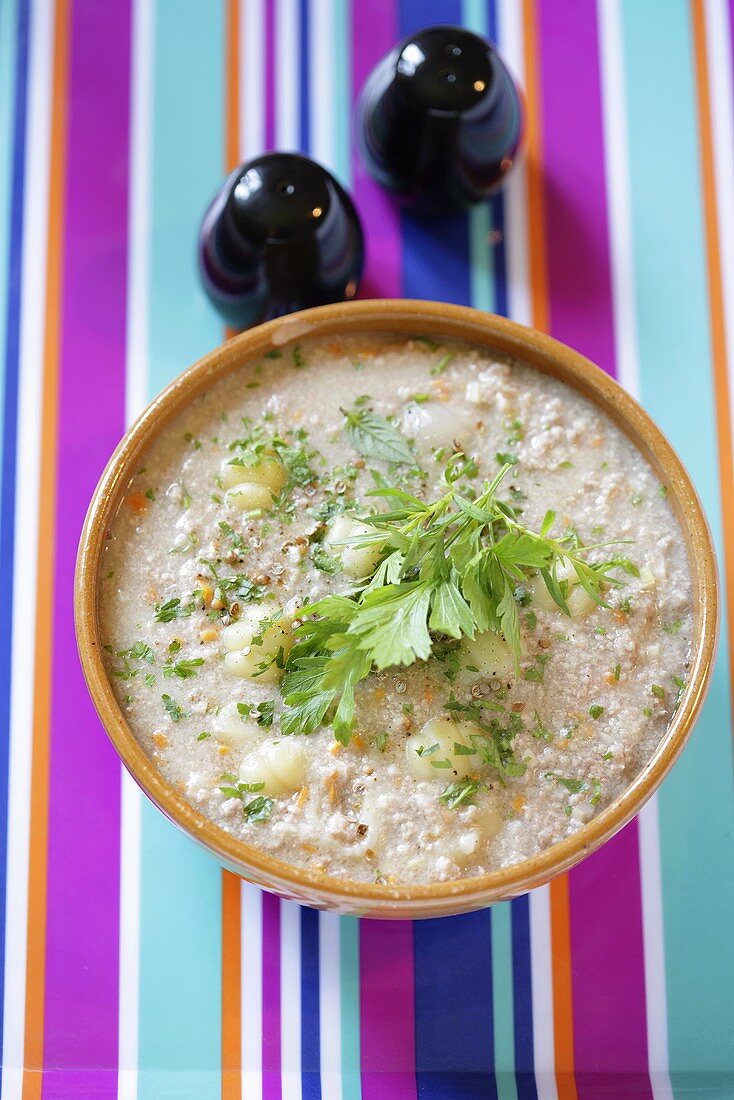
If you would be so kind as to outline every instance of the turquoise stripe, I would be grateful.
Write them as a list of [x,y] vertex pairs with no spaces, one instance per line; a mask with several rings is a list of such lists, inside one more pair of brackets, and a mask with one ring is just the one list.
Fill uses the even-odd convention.
[[347,189],[351,187],[351,157],[350,134],[351,90],[352,75],[351,70],[351,5],[343,0],[336,0],[334,7],[334,100],[332,110],[333,114],[335,162],[333,168],[338,179]]
[[[491,213],[489,205],[484,203],[472,208],[469,212],[470,274],[472,306],[489,311],[495,311],[494,275],[491,260],[490,240],[491,228]],[[463,0],[462,9],[462,22],[468,29],[485,36],[489,34],[486,0]]]
[[498,1100],[518,1100],[515,1078],[514,1029],[514,995],[512,965],[512,917],[510,902],[493,906],[491,912],[492,946],[492,976],[494,1019],[494,1055]]
[[362,1094],[360,1072],[360,1023],[359,942],[359,920],[351,917],[342,917],[340,923],[341,1022],[342,1082],[342,1100],[361,1100]]
[[[223,76],[224,4],[202,5],[195,0],[158,0],[155,14],[150,325],[148,390],[150,397],[188,365],[222,340],[222,326],[201,292],[195,265],[195,235],[201,215],[223,173]],[[139,1082],[139,1100],[160,1100],[165,1097],[196,1096],[198,1100],[215,1100],[220,1096],[221,990],[221,871],[217,864],[145,802],[142,809]]]
[[[1,0],[0,5],[0,349],[6,349],[7,319],[8,271],[10,256],[10,238],[11,192],[14,158],[13,154],[15,98],[17,27],[17,0]],[[4,420],[5,387],[0,384],[0,454],[2,450],[2,427]]]
[[[623,36],[627,93],[635,282],[642,398],[647,408],[664,429],[685,462],[702,497],[722,562],[722,530],[712,373],[691,27],[687,0],[668,0],[663,9],[657,0],[626,0],[623,6]],[[730,688],[727,671],[728,624],[724,615],[720,654],[712,690],[690,746],[660,791],[660,815],[670,1062],[672,1072],[709,1073],[732,1068],[731,1023],[734,1013],[734,956],[731,947],[734,924],[734,877],[731,872],[734,849]]]

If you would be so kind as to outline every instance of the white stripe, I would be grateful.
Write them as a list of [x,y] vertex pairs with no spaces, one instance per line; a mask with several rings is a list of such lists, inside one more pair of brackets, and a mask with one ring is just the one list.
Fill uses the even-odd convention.
[[240,154],[244,162],[262,153],[264,146],[264,76],[265,30],[263,7],[263,0],[240,0],[240,47],[239,51],[240,73]]
[[277,96],[275,114],[275,138],[278,149],[292,151],[299,149],[299,111],[300,33],[299,12],[296,0],[276,0],[275,19],[275,59],[277,79]]
[[53,48],[54,2],[43,0],[32,5],[28,85],[29,91],[26,139],[20,333],[20,362],[17,470],[22,471],[16,500],[14,556],[15,571],[12,643],[6,921],[2,1100],[15,1100],[21,1096],[24,1055],[25,981],[26,976],[32,737],[32,718],[34,711],[34,669],[42,390],[44,359],[44,324],[39,321],[39,303],[45,302],[47,250],[52,82],[54,65]]
[[333,10],[333,0],[311,0],[309,8],[309,117],[311,154],[314,158],[332,171],[336,170],[336,156],[334,126],[335,75],[334,66],[334,29],[336,17]]
[[261,1100],[262,1096],[262,892],[256,887],[242,881],[241,886],[241,1083],[243,1100]]
[[301,1096],[301,931],[300,927],[301,909],[297,903],[290,901],[280,901],[280,928],[281,950],[280,967],[281,989],[281,1063],[283,1100],[300,1100]]
[[[539,1100],[557,1100],[555,1074],[551,952],[550,896],[549,887],[545,886],[531,892],[529,896],[530,926],[530,956],[532,991],[534,1066]],[[505,229],[508,304],[510,316],[515,320],[528,325],[533,321],[530,288],[530,264],[527,225],[527,173],[524,155],[515,167],[505,189],[506,224]],[[524,75],[523,33],[521,10],[515,0],[498,0],[498,39],[503,57],[518,83],[522,86]]]
[[[527,175],[525,158],[522,153],[507,182],[505,190],[505,225],[507,288],[509,313],[513,319],[524,324],[532,325],[532,309],[530,291],[528,234],[527,227]],[[524,75],[523,35],[521,9],[515,0],[499,0],[497,9],[498,41],[502,51],[502,55],[519,86],[522,86]]]
[[668,1071],[668,1042],[664,936],[659,827],[658,799],[655,795],[644,807],[638,817],[645,980],[648,1058],[649,1072],[654,1100],[673,1100],[674,1095]]
[[639,395],[639,372],[637,339],[636,290],[633,249],[628,150],[626,131],[627,108],[625,90],[621,16],[618,0],[598,0],[598,14],[601,88],[604,134],[605,168],[611,255],[611,270],[616,359],[620,381],[634,395]]
[[[145,0],[134,0],[132,23],[130,154],[130,186],[128,220],[128,251],[125,407],[126,423],[130,424],[140,413],[147,401],[150,256],[153,71],[154,67],[154,7]],[[121,821],[119,947],[118,1100],[136,1100],[138,1087],[141,849],[141,792],[125,770],[121,768]]]
[[725,0],[706,0],[705,10],[710,86],[718,222],[728,364],[730,415],[734,424],[734,99],[734,94],[730,48],[732,30],[730,26],[729,13]]
[[147,372],[149,322],[151,207],[152,117],[154,58],[154,6],[146,0],[134,0],[132,30],[130,153],[130,187],[128,221],[128,242],[126,364],[126,421],[129,425],[141,412],[148,400]]
[[531,892],[529,896],[532,1000],[534,1063],[538,1100],[557,1100],[554,1051],[554,1028],[552,990],[550,886],[543,886]]
[[341,918],[334,913],[322,912],[319,916],[319,980],[320,1056],[322,1100],[341,1100],[342,1094],[341,1027],[341,984],[340,943]]
[[[598,0],[597,4],[606,174],[616,359],[621,383],[636,397],[640,397],[640,382],[629,164],[626,120],[627,116],[621,7],[618,0]],[[655,1100],[672,1100],[673,1093],[668,1072],[668,1034],[658,804],[656,796],[643,808],[638,818],[648,1057],[651,1085]]]

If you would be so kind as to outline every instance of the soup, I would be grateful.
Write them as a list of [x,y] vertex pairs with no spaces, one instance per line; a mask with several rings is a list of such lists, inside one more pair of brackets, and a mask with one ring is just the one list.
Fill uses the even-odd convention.
[[313,339],[275,350],[217,383],[173,422],[144,458],[110,530],[101,575],[101,620],[110,677],[129,725],[156,765],[198,810],[233,835],[294,864],[365,882],[428,883],[474,876],[520,861],[579,829],[623,792],[655,750],[685,689],[692,635],[691,586],[683,539],[662,486],[643,457],[603,412],[573,389],[530,366],[470,345],[365,333],[363,337]]

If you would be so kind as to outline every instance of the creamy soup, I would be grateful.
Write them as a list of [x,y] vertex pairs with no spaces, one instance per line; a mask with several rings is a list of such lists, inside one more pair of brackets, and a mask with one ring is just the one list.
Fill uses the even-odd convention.
[[475,875],[517,862],[577,831],[623,792],[656,748],[685,688],[692,644],[691,586],[683,539],[662,485],[633,445],[602,412],[568,386],[522,363],[467,345],[367,333],[362,337],[320,339],[278,349],[220,381],[167,428],[134,478],[110,532],[102,568],[101,613],[108,668],[119,702],[135,735],[161,772],[203,814],[236,837],[292,863],[365,882],[428,883]]

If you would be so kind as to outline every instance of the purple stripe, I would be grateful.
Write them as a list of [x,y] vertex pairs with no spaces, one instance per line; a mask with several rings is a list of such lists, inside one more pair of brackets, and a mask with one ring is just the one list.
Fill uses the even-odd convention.
[[[265,88],[265,118],[264,122],[265,130],[264,134],[265,150],[273,150],[276,146],[276,95],[275,14],[275,0],[265,0],[265,49],[264,66]],[[259,155],[259,149],[254,155]]]
[[379,921],[362,919],[360,923],[360,991],[362,1100],[415,1100],[417,1095],[416,1078],[414,964],[414,938],[412,921]]
[[262,896],[262,1075],[263,1079],[262,1090],[263,1100],[281,1100],[281,1062],[280,947],[280,899],[263,891]]
[[548,251],[550,324],[554,336],[574,347],[610,373],[614,374],[614,352],[609,241],[608,237],[596,13],[595,4],[569,4],[564,0],[542,0],[538,3],[545,202],[545,221]]
[[[569,5],[563,0],[541,0],[539,7],[540,64],[551,331],[614,375],[615,358],[596,15],[595,5]],[[603,1074],[620,1070],[642,1074],[635,1095],[649,1096],[640,875],[637,822],[570,874],[570,889],[574,1046],[579,1099],[593,1095],[594,1084],[588,1074]]]
[[638,826],[636,820],[570,874],[570,899],[576,1072],[579,1100],[598,1096],[601,1076],[608,1074],[627,1074],[626,1086],[621,1077],[617,1079],[618,1094],[643,1099],[652,1096],[647,1076],[648,1054],[647,1050]]
[[[366,238],[366,265],[360,289],[360,297],[402,297],[402,252],[399,216],[389,197],[367,172],[353,140],[352,161],[352,194],[361,218]],[[352,95],[354,103],[371,70],[384,54],[392,48],[398,36],[397,0],[372,0],[371,3],[353,3],[352,10]]]
[[[76,549],[84,515],[99,474],[123,430],[125,356],[130,4],[121,0],[75,0],[72,16],[66,195],[60,357],[56,546],[50,765],[45,1032],[45,1065],[70,1072],[47,1078],[43,1099],[80,1094],[97,1072],[117,1066],[120,765],[97,720],[80,674],[73,631],[72,586]],[[97,1096],[116,1095],[115,1075],[99,1073]]]

